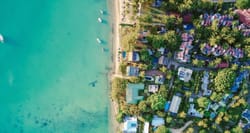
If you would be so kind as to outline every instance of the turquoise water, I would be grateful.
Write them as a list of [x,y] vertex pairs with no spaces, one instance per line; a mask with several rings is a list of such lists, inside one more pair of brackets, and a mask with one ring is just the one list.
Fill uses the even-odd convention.
[[[107,0],[30,0],[26,1],[14,0],[0,0],[0,32],[4,35],[6,44],[0,45],[0,133],[105,133],[109,132],[108,115],[109,110],[107,73],[110,66],[111,51],[103,52],[102,47],[110,50],[110,45],[108,42],[111,29],[108,22],[109,14],[101,15],[99,9],[107,10]],[[106,41],[103,44],[99,44],[95,41],[97,36]],[[105,21],[105,24],[98,23],[97,19],[100,15]],[[95,88],[88,84],[93,81],[97,81]]]

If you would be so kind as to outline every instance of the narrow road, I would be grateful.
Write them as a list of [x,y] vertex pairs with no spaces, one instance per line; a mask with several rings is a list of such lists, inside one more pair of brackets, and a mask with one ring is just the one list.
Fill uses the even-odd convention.
[[184,126],[178,129],[176,129],[170,128],[171,133],[182,133],[189,125],[193,123],[193,121],[189,121],[187,122],[186,122]]

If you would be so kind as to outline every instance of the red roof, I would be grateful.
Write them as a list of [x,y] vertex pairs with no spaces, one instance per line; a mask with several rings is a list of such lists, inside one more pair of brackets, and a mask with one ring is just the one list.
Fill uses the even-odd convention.
[[215,67],[220,68],[225,68],[229,67],[229,64],[227,62],[223,62],[219,64]]
[[239,16],[239,19],[240,21],[248,26],[250,26],[250,9],[245,9],[243,10],[236,10],[236,12]]
[[183,17],[183,22],[186,23],[191,23],[192,21],[192,15],[190,14],[187,14],[183,15],[182,19]]

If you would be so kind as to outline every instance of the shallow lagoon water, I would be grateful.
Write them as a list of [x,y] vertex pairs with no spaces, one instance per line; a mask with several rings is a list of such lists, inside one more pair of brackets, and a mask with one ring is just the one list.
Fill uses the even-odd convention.
[[[109,15],[100,15],[99,9],[107,10],[107,1],[103,0],[32,0],[28,1],[8,0],[9,1],[0,0],[0,32],[5,36],[5,44],[0,46],[0,133],[104,133],[109,132],[108,114],[108,84],[107,75],[110,64],[111,51],[103,52],[101,48],[110,49],[110,45],[108,40],[111,29],[108,22]],[[103,39],[106,43],[101,45],[96,42],[96,37]],[[97,18],[102,17],[106,23],[102,24],[98,23]],[[97,81],[94,87],[90,83],[94,81]]]

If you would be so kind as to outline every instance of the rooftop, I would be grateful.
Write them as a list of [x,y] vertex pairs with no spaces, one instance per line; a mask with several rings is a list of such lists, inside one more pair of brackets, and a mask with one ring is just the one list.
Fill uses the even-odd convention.
[[144,88],[144,84],[140,83],[142,84],[129,84],[127,85],[126,94],[126,102],[130,104],[135,104],[139,101],[137,100],[142,100],[143,98],[143,96],[139,96],[139,90],[143,90]]
[[135,117],[126,117],[125,120],[123,130],[124,133],[136,133],[137,131],[137,125],[138,127],[137,122],[137,118]]
[[174,95],[172,99],[169,111],[174,114],[177,114],[178,112],[181,101],[181,97]]
[[132,66],[127,66],[127,76],[138,76],[139,74],[139,68]]
[[191,79],[192,71],[191,69],[183,68],[185,67],[181,67],[178,69],[178,73],[179,79],[185,81],[183,82],[187,82]]

